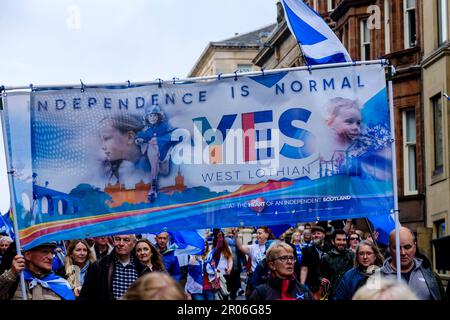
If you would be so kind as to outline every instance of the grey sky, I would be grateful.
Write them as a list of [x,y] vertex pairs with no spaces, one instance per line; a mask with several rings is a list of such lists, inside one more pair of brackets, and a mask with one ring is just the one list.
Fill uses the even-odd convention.
[[[2,8],[0,12],[0,37],[3,41],[0,53],[0,85],[13,86],[35,84],[78,84],[81,78],[85,84],[129,81],[152,81],[157,78],[170,79],[174,77],[185,78],[209,41],[217,41],[232,37],[236,33],[245,33],[276,22],[276,0],[135,0],[124,1],[120,0],[18,0],[14,1],[2,1]],[[6,171],[2,140],[0,136],[0,212],[4,212],[8,206]]]

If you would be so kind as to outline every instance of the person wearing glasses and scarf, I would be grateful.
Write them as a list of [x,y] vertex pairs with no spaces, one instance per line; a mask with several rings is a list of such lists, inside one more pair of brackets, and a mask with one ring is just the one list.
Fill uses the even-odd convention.
[[301,284],[296,278],[294,271],[295,258],[293,249],[289,244],[277,241],[270,246],[266,253],[266,258],[270,271],[270,275],[266,283],[256,287],[251,295],[249,300],[257,301],[266,300],[312,300],[313,298],[311,291],[306,286]]
[[377,246],[372,241],[364,240],[357,245],[355,255],[355,267],[347,271],[343,276],[334,293],[333,300],[351,300],[356,291],[366,283],[368,278],[372,275],[383,265],[384,259]]

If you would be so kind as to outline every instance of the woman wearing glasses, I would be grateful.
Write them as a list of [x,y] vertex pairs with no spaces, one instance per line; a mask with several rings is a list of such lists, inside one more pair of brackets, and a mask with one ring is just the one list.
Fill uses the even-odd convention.
[[270,271],[270,275],[268,281],[264,284],[257,286],[250,297],[250,300],[312,300],[312,294],[306,286],[301,284],[295,277],[294,268],[295,259],[293,249],[290,245],[282,242],[274,242],[269,248],[266,253],[266,258]]
[[377,246],[371,241],[363,240],[356,246],[355,263],[355,267],[349,270],[345,273],[338,286],[333,297],[334,300],[351,300],[355,292],[366,283],[368,278],[376,272],[383,264],[384,259]]
[[351,232],[348,238],[348,248],[354,253],[356,253],[356,249],[361,240],[359,236],[356,232]]

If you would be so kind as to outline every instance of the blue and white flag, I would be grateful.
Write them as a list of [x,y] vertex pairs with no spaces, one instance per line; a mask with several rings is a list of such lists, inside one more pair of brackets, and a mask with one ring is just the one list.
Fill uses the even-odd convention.
[[170,233],[172,237],[172,242],[176,247],[175,251],[176,255],[185,254],[193,255],[200,254],[204,253],[205,240],[204,236],[200,235],[203,230],[197,231],[171,231]]
[[0,214],[0,232],[5,233],[13,239],[15,239],[14,229],[13,228],[11,219],[8,212],[5,214]]
[[393,214],[385,214],[387,215],[383,215],[373,216],[369,218],[370,222],[373,224],[374,228],[375,231],[378,232],[378,236],[377,241],[385,245],[388,245],[390,232],[395,229],[395,219]]
[[447,96],[449,95],[445,93],[443,94],[445,98],[449,101],[450,101],[450,96]]
[[324,64],[346,62],[353,61],[347,51],[340,41],[321,16],[301,0],[283,0],[282,3],[284,8],[286,20],[289,28],[301,47],[308,65]]

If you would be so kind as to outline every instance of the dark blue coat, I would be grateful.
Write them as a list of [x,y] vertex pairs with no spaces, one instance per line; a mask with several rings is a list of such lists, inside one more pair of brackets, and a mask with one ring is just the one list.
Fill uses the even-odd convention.
[[357,267],[354,267],[346,272],[343,276],[335,291],[333,296],[333,300],[351,300],[353,296],[357,289],[366,283],[368,277],[362,270]]

